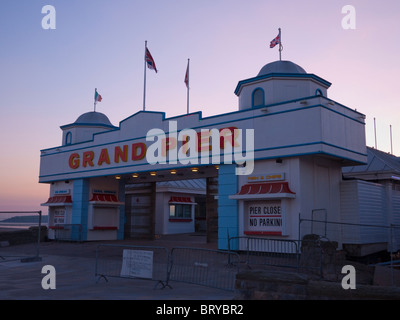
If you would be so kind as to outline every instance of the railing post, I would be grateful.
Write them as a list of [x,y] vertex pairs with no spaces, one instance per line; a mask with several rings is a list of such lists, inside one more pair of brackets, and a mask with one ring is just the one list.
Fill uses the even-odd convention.
[[39,216],[39,220],[38,235],[37,253],[36,258],[38,258],[39,260],[40,255],[40,251],[41,235],[41,225],[42,215],[42,211],[38,211]]

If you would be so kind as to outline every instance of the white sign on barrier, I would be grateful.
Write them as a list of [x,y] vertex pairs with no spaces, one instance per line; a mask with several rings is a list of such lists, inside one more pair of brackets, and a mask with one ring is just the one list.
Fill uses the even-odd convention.
[[120,276],[122,277],[141,278],[148,279],[152,279],[153,275],[153,251],[135,250],[129,250],[125,249],[123,252],[123,259],[121,271]]

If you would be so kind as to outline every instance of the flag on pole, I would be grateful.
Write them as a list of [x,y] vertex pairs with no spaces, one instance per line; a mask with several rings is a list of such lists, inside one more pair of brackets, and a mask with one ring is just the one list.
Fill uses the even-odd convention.
[[189,61],[188,59],[188,63],[186,72],[184,82],[185,83],[187,88],[189,89]]
[[97,89],[95,89],[95,95],[94,100],[95,98],[95,103],[100,102],[102,101],[102,97],[97,91]]
[[145,60],[149,69],[154,70],[155,70],[156,74],[158,72],[156,67],[155,62],[150,52],[146,46],[145,56]]
[[186,84],[187,90],[187,114],[189,114],[189,93],[190,89],[189,86],[189,73],[190,59],[188,59],[187,69],[186,72],[184,82]]
[[276,45],[280,44],[281,40],[280,39],[280,33],[278,36],[273,39],[270,43],[270,48],[274,48]]

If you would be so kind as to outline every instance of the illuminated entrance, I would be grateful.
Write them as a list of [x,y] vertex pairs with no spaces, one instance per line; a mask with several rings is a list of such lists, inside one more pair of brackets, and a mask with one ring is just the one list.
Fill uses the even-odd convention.
[[216,242],[218,233],[218,203],[217,198],[218,190],[218,169],[214,166],[198,168],[191,168],[169,171],[136,173],[129,176],[122,176],[118,179],[125,183],[125,212],[124,239],[138,238],[153,239],[156,235],[189,233],[199,232],[207,236],[207,241]]

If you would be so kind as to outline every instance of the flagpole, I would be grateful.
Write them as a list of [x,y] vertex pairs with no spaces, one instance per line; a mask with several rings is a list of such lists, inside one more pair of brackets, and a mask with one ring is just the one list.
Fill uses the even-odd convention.
[[145,42],[145,47],[144,64],[144,85],[143,102],[143,111],[145,111],[146,97],[146,55],[147,43],[147,39]]
[[187,114],[189,114],[189,93],[190,89],[189,87],[190,79],[189,75],[190,67],[190,59],[188,59],[187,74]]
[[282,45],[282,41],[281,32],[281,28],[279,28],[279,58],[281,62],[282,58],[281,60]]

